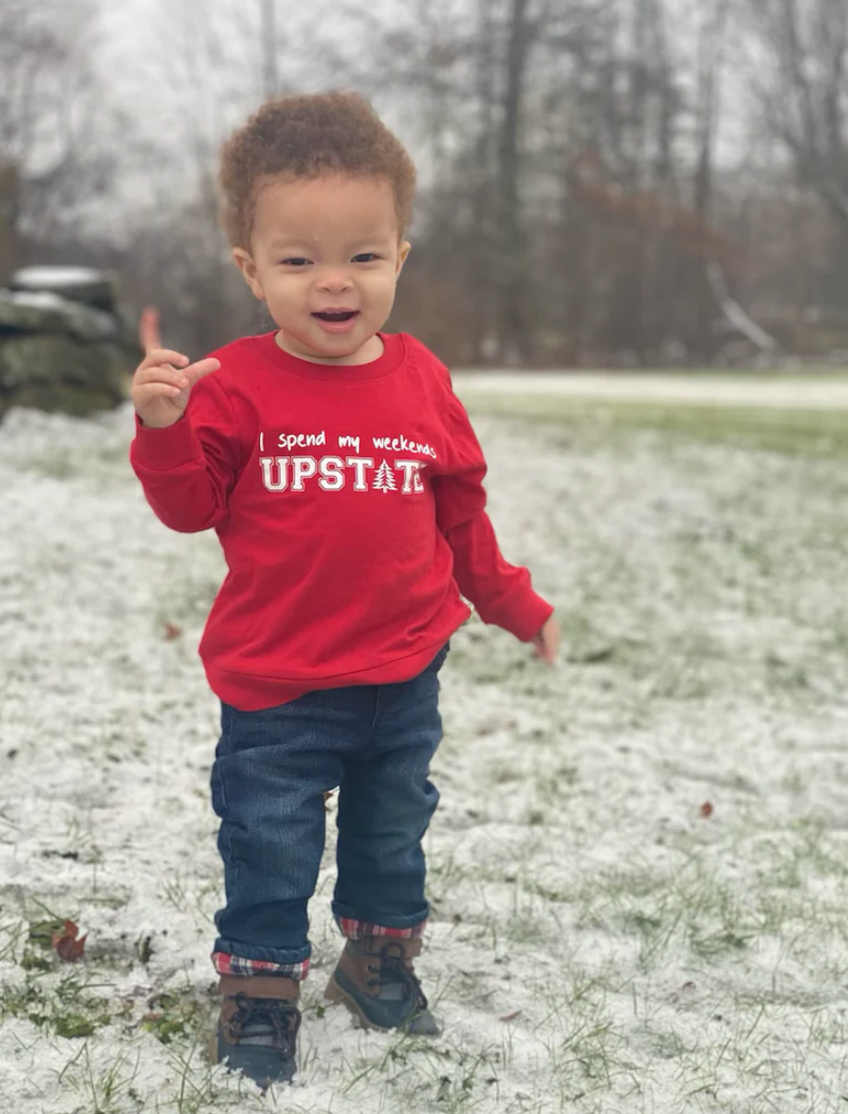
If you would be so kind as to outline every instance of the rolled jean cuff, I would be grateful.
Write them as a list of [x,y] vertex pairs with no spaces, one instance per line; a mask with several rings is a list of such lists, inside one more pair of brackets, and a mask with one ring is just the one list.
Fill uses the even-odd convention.
[[420,938],[426,929],[427,919],[405,927],[394,927],[380,925],[351,918],[336,916],[336,923],[343,936],[352,940],[358,940],[370,936],[385,937],[399,939],[411,939]]
[[221,975],[265,975],[286,977],[301,981],[305,978],[309,968],[311,952],[311,948],[289,949],[247,948],[234,941],[230,941],[218,938],[215,942],[212,959],[216,972]]
[[299,982],[304,980],[307,976],[310,964],[309,958],[297,964],[279,964],[267,961],[249,959],[221,952],[213,952],[211,958],[216,971],[220,976],[231,975],[245,977],[258,976],[285,977]]

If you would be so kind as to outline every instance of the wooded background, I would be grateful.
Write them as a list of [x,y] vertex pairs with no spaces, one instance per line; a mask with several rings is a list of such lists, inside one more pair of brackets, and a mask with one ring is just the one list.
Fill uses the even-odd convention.
[[237,275],[217,225],[215,179],[218,144],[267,94],[348,87],[364,92],[406,143],[420,166],[421,186],[410,255],[391,327],[413,331],[456,366],[663,366],[770,362],[793,354],[814,363],[848,361],[848,0],[390,0],[353,3],[293,0],[149,0],[112,6],[88,0],[0,0],[0,284],[21,264],[67,262],[107,267],[118,273],[129,310],[158,304],[168,340],[196,356],[247,331],[269,327]]

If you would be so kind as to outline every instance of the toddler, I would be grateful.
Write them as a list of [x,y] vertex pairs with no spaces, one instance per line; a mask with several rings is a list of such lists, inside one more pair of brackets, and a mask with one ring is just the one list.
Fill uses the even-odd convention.
[[152,509],[169,528],[186,532],[215,529],[229,569],[209,615],[199,650],[210,686],[221,701],[221,731],[210,781],[227,893],[212,954],[223,1002],[212,1044],[212,1058],[266,1086],[295,1074],[299,987],[310,965],[307,906],[315,888],[325,840],[324,794],[339,786],[335,918],[346,942],[325,994],[350,1009],[361,1025],[427,1035],[439,1032],[414,969],[428,913],[422,840],[439,799],[428,770],[441,737],[438,678],[453,632],[470,617],[467,604],[553,661],[560,636],[551,606],[533,591],[528,572],[504,562],[485,508],[484,457],[445,367],[417,339],[383,332],[406,256],[416,174],[407,152],[361,97],[347,93],[282,97],[268,102],[224,145],[220,174],[223,214],[234,260],[255,296],[265,303],[277,329],[235,341],[197,363],[161,347],[150,352],[135,373],[131,392],[138,420],[130,458]]

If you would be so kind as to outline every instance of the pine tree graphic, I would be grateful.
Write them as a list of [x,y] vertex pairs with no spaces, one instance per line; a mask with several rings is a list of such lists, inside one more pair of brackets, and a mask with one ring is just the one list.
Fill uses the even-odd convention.
[[386,460],[384,460],[378,469],[373,482],[373,488],[384,492],[395,491],[397,487],[395,477]]

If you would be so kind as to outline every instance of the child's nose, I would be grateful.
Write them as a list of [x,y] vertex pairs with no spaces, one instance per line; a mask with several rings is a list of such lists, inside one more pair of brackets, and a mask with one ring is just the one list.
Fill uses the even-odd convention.
[[328,293],[341,293],[351,288],[352,284],[350,275],[346,270],[338,268],[328,269],[322,271],[318,277],[318,283],[319,289]]

